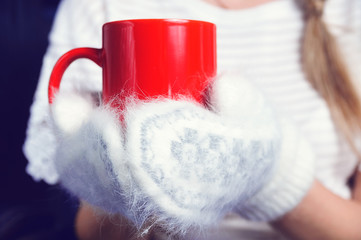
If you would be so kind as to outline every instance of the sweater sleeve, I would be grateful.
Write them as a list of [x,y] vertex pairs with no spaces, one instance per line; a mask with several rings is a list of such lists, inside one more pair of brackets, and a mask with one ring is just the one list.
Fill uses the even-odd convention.
[[[34,100],[30,110],[30,114],[23,151],[28,161],[26,172],[32,176],[34,180],[38,181],[43,180],[49,184],[55,184],[58,180],[58,174],[56,171],[53,159],[56,151],[57,142],[56,137],[51,125],[49,107],[47,97],[47,91],[49,78],[53,67],[61,55],[74,48],[79,47],[101,47],[101,26],[104,20],[104,14],[102,11],[102,1],[88,0],[63,0],[59,6],[49,38],[49,45],[46,53],[43,59],[43,63],[37,88],[34,96]],[[90,91],[100,91],[101,87],[101,69],[90,61],[81,59],[73,63],[65,73],[62,80],[60,91],[70,91],[75,90],[80,87],[85,90]]]

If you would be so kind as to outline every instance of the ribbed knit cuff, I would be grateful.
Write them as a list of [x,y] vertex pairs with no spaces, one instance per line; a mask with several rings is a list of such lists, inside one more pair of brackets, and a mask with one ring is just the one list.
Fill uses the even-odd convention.
[[275,167],[274,175],[270,182],[263,187],[257,194],[237,210],[240,215],[247,219],[257,221],[272,221],[284,215],[298,205],[309,190],[314,179],[314,156],[310,147],[306,141],[299,136],[296,128],[284,121],[282,123],[282,128],[283,142],[279,161]]

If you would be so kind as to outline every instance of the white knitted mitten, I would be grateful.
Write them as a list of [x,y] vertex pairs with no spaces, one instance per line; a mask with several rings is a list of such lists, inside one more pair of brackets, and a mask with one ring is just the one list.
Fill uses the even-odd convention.
[[260,119],[246,118],[240,123],[228,121],[220,116],[190,102],[169,100],[160,102],[148,103],[126,112],[126,150],[130,159],[129,164],[133,179],[142,194],[149,199],[146,206],[157,212],[157,216],[164,214],[164,221],[183,228],[191,227],[195,225],[210,225],[216,222],[240,202],[244,202],[254,195],[268,179],[279,152],[279,138],[274,120],[266,115]]
[[[96,108],[90,103],[66,115],[67,103],[74,109],[78,103],[88,102],[78,95],[63,97],[59,95],[53,104],[54,122],[59,130],[59,145],[56,163],[61,183],[72,193],[94,205],[113,213],[120,213],[126,216],[139,226],[150,221],[162,225],[166,231],[184,233],[191,228],[203,228],[214,224],[228,212],[235,210],[248,219],[269,220],[277,218],[295,206],[305,194],[312,181],[312,156],[307,146],[291,125],[279,122],[263,97],[248,81],[238,76],[225,75],[214,82],[210,101],[211,111],[189,100],[178,100],[160,99],[147,102],[132,101],[123,112],[125,127],[121,125],[115,112],[106,107]],[[70,120],[79,117],[77,121]]]

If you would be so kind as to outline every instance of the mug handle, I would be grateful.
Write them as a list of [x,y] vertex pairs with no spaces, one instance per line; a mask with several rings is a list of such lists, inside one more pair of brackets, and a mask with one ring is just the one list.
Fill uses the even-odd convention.
[[52,104],[54,99],[55,95],[59,90],[61,79],[65,71],[70,64],[74,61],[81,58],[86,58],[91,60],[101,67],[103,66],[102,53],[102,49],[90,48],[77,48],[69,51],[60,57],[53,69],[50,78],[48,88],[48,98],[49,104]]

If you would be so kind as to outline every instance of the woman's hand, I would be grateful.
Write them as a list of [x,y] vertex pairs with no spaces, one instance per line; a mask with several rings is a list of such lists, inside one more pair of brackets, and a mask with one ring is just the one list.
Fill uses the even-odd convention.
[[93,206],[90,206],[87,202],[82,202],[79,207],[75,222],[75,229],[77,237],[81,240],[144,240],[151,240],[151,233],[147,234],[140,235],[135,226],[124,217],[118,214],[111,216],[104,214],[97,213]]
[[[339,240],[339,239],[356,240],[361,239],[361,203],[357,200],[350,200],[342,198],[332,193],[316,180],[308,193],[298,206],[284,216],[273,223],[275,227],[293,239],[305,240],[310,239]],[[360,186],[359,184],[355,190],[360,191]]]

